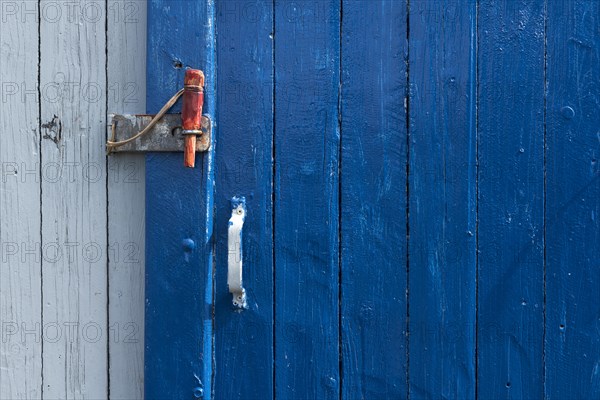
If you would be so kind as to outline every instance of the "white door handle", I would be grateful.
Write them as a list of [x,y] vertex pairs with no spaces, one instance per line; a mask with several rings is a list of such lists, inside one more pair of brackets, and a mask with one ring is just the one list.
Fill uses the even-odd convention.
[[228,234],[228,278],[227,280],[229,291],[233,296],[233,305],[238,308],[247,308],[246,293],[242,283],[242,230],[246,213],[245,197],[233,197],[231,200],[232,210],[232,214],[229,221]]

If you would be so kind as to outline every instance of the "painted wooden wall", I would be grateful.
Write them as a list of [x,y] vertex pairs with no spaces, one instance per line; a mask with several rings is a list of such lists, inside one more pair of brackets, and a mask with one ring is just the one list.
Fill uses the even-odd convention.
[[[224,0],[214,3],[217,37],[215,244],[214,397],[219,399],[284,398],[445,398],[584,399],[600,397],[600,99],[600,3],[596,0],[372,0]],[[23,1],[2,0],[0,14],[0,168],[0,320],[0,399],[73,398],[141,399],[144,388],[145,156],[104,157],[106,114],[146,111],[146,2],[137,0]],[[232,195],[247,196],[245,259],[249,310],[233,312],[225,285],[226,223]],[[179,61],[201,56],[181,52]],[[168,67],[180,69],[176,59]]]
[[108,398],[135,399],[143,396],[144,258],[144,157],[128,155],[106,158],[104,148],[107,114],[145,112],[146,2],[117,0],[76,2],[58,1],[10,1],[2,0],[0,33],[2,96],[0,145],[2,172],[0,212],[2,253],[0,300],[2,335],[0,358],[0,399]]

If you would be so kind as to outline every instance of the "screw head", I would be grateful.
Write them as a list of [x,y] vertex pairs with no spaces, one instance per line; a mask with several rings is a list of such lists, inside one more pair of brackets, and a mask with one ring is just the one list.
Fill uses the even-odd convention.
[[193,251],[196,248],[195,243],[192,239],[188,238],[187,238],[182,241],[182,246],[184,251],[189,252]]

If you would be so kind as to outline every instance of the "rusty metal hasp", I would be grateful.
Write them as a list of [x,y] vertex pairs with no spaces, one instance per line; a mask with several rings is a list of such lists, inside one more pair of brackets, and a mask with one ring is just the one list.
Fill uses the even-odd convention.
[[[135,140],[118,147],[108,147],[110,153],[153,152],[183,152],[185,135],[182,125],[181,114],[166,114],[152,127],[148,134],[140,137]],[[130,115],[112,115],[110,127],[114,127],[114,137],[110,141],[122,141],[133,136],[147,127],[154,116],[142,114]],[[202,152],[208,150],[210,145],[211,121],[210,116],[204,115],[202,118],[201,134],[196,141],[196,151]]]
[[[140,152],[184,152],[184,166],[194,168],[195,152],[207,151],[210,147],[212,121],[208,115],[202,115],[204,76],[202,71],[189,69],[185,73],[184,88],[172,97],[157,115],[138,114],[134,115],[112,115],[110,119],[110,139],[107,143],[108,153]],[[177,100],[181,96],[183,95],[182,114],[165,114]]]

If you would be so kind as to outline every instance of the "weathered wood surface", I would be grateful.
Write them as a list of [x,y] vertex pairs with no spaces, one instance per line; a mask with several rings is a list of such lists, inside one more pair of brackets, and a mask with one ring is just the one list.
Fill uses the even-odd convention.
[[340,390],[339,349],[339,181],[339,141],[340,29],[340,1],[291,2],[275,0],[275,179],[274,183],[275,249],[275,396],[286,399],[303,398],[338,399]]
[[[273,213],[272,202],[273,178],[273,4],[272,0],[222,1],[217,8],[218,44],[217,50],[218,78],[218,103],[216,147],[216,224],[215,228],[216,250],[215,305],[215,399],[267,399],[273,394],[273,306],[274,302],[273,269]],[[228,248],[227,243],[228,221],[231,215],[231,198],[235,196],[245,196],[247,213],[243,229],[243,279],[247,295],[248,309],[242,311],[234,309],[227,284],[227,268]]]
[[543,397],[544,389],[543,343],[544,325],[544,57],[545,10],[543,1],[486,1],[479,4],[478,111],[478,277],[477,321],[478,397],[482,399],[511,398],[531,399]]
[[[108,395],[109,367],[106,359],[111,358],[112,398],[139,398],[142,394],[143,357],[141,336],[143,327],[143,232],[143,163],[123,157],[106,162],[104,149],[106,104],[115,112],[136,112],[144,109],[120,107],[126,105],[144,106],[143,60],[137,56],[145,53],[145,2],[88,2],[79,4],[64,2],[2,2],[2,119],[0,140],[2,153],[1,218],[2,268],[0,277],[3,336],[0,369],[0,398],[41,398],[43,389],[45,398],[104,398]],[[111,194],[111,246],[106,241],[106,187]],[[107,254],[110,259],[111,283],[109,287],[112,304],[107,311]],[[108,51],[111,64],[107,72],[105,20],[113,42]],[[38,50],[38,28],[43,37]]]
[[[151,253],[155,273],[174,259],[186,266],[181,234],[199,233],[188,261],[198,267],[178,276],[195,307],[189,315],[181,311],[183,302],[162,304],[183,319],[168,326],[174,336],[193,327],[196,339],[179,338],[190,343],[183,385],[165,386],[180,369],[156,370],[147,385],[180,398],[213,393],[216,398],[438,398],[592,398],[600,396],[600,344],[597,332],[600,276],[597,269],[600,238],[598,168],[599,3],[595,0],[551,1],[390,1],[327,0],[322,1],[223,1],[201,3],[219,13],[206,24],[182,24],[180,17],[200,19],[189,1],[151,1],[153,32],[149,111],[155,111],[181,86],[184,66],[204,68],[220,60],[217,152],[214,376],[210,317],[211,289],[210,211],[209,185],[202,186],[208,163],[182,176],[183,153],[149,158],[155,181],[149,191],[151,204],[170,211],[153,219],[153,241],[168,235],[171,252]],[[0,164],[0,317],[0,398],[142,398],[144,391],[144,256],[145,159],[131,154],[105,159],[106,114],[145,112],[145,1],[44,2],[0,2],[1,101]],[[224,269],[229,197],[243,194],[248,200],[244,273],[251,308],[232,313]],[[174,232],[161,218],[179,215],[171,204],[183,197],[193,213],[186,232]],[[216,54],[199,45],[203,33],[184,43],[179,37],[189,28],[201,32],[219,28]],[[193,175],[193,185],[181,185],[171,178]],[[179,344],[158,337],[153,348]],[[213,114],[217,96],[213,88],[207,94]]]
[[546,263],[545,389],[547,399],[585,399],[600,398],[600,168],[600,2],[592,0],[562,1],[548,1],[547,50],[547,86],[548,94],[546,106],[547,136],[546,173]]
[[410,128],[409,203],[409,316],[410,320],[409,353],[410,364],[409,379],[411,398],[475,399],[475,365],[476,223],[476,78],[476,29],[477,17],[475,1],[465,1],[459,5],[453,2],[420,0],[410,2],[409,69],[410,90],[409,95]]
[[[108,157],[107,165],[108,215],[108,336],[110,399],[142,399],[144,376],[144,287],[145,253],[145,160],[144,154],[121,154]],[[133,1],[109,0],[107,4],[107,101],[109,113],[144,113],[146,109],[146,12],[146,1],[140,0]]]
[[407,5],[405,1],[369,2],[358,0],[343,0],[341,59],[341,158],[340,162],[341,196],[341,306],[341,389],[343,398],[404,398],[407,393],[407,236],[407,187],[406,183],[407,149],[407,118],[404,103],[407,85],[406,75],[408,50],[406,40]]
[[0,294],[0,317],[1,329],[0,352],[0,399],[37,399],[41,398],[42,380],[41,362],[42,358],[41,326],[42,322],[41,275],[41,265],[40,140],[40,129],[38,91],[38,14],[36,9],[24,22],[19,15],[10,15],[10,9],[2,12],[3,21],[0,25],[0,78],[1,82],[0,135]]
[[[150,399],[211,397],[213,373],[213,315],[213,247],[214,146],[210,151],[196,154],[195,168],[184,167],[183,153],[147,153],[146,158],[146,229],[145,398]],[[211,1],[202,2],[155,0],[148,4],[147,111],[154,114],[183,86],[185,68],[202,69],[206,78],[204,112],[214,115],[216,99],[215,50],[215,4]]]
[[[47,12],[40,20],[40,87],[44,88],[41,97],[41,163],[43,175],[41,181],[42,241],[43,361],[43,398],[106,398],[108,394],[107,353],[107,214],[105,139],[106,105],[103,91],[106,86],[105,27],[102,4],[94,1],[74,5],[70,13],[66,3],[43,0],[39,7]],[[87,16],[82,11],[86,4],[95,12],[100,13]],[[58,13],[55,21],[48,7],[56,7]]]

